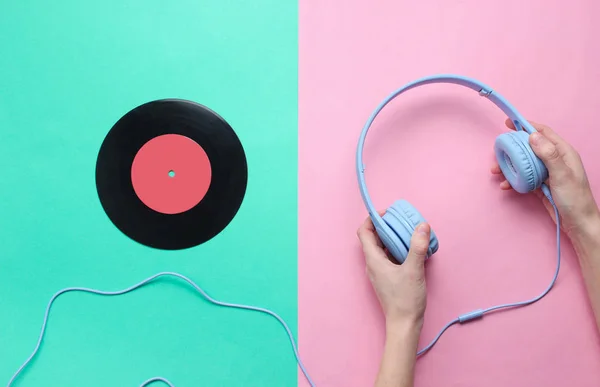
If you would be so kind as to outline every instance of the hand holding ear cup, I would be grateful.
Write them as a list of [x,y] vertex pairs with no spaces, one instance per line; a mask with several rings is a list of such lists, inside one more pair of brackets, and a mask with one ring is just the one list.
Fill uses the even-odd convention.
[[[365,165],[363,161],[363,151],[366,135],[373,122],[381,110],[392,100],[401,94],[418,86],[436,83],[448,83],[460,85],[475,91],[501,109],[513,124],[516,131],[503,134],[497,137],[494,146],[496,159],[503,174],[510,186],[519,193],[525,193],[541,188],[553,207],[557,225],[557,268],[550,286],[539,296],[525,301],[509,303],[472,311],[461,315],[449,322],[427,346],[417,352],[418,356],[432,348],[446,329],[455,324],[461,324],[481,318],[486,314],[497,310],[528,305],[538,301],[548,293],[554,284],[558,275],[560,266],[560,219],[558,211],[548,188],[544,183],[548,178],[548,170],[529,145],[529,135],[537,131],[505,98],[488,86],[476,80],[466,77],[449,74],[442,74],[417,79],[395,90],[383,100],[369,117],[360,134],[356,155],[355,165],[361,196],[377,233],[383,244],[396,261],[403,264],[408,258],[413,234],[420,223],[426,222],[422,215],[411,205],[403,200],[397,201],[380,217],[368,193],[365,177]],[[437,236],[430,229],[429,245],[426,254],[426,259],[436,253],[439,247]],[[416,246],[413,244],[412,254],[417,252]],[[424,249],[420,249],[421,257]]]
[[535,154],[529,144],[529,134],[521,130],[513,132],[505,133],[497,137],[495,143],[494,148],[497,161],[504,176],[514,190],[520,193],[527,193],[539,188],[548,177],[548,173],[547,169],[543,163]]
[[[390,207],[386,211],[382,218],[385,224],[383,227],[376,229],[382,242],[395,259],[400,263],[404,262],[410,249],[410,242],[413,234],[417,226],[421,223],[427,222],[424,218],[411,204],[404,200],[398,200]],[[436,234],[431,229],[429,247],[427,253],[427,259],[439,249],[439,243]]]

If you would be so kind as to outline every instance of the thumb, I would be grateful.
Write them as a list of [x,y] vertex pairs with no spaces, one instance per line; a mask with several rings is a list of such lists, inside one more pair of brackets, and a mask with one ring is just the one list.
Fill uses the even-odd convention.
[[422,269],[425,259],[426,258],[430,240],[430,226],[426,223],[422,223],[417,226],[411,238],[409,252],[406,261],[409,265]]
[[550,175],[555,176],[563,175],[567,171],[567,167],[561,156],[560,151],[556,144],[555,144],[539,132],[535,132],[530,135],[530,144],[535,154],[540,158],[547,168]]

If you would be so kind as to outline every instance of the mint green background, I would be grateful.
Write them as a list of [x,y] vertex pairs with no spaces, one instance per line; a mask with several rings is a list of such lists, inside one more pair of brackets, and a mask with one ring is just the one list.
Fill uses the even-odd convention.
[[[276,0],[126,1],[4,1],[0,11],[0,226],[0,384],[5,384],[34,348],[47,301],[55,291],[68,286],[83,286],[115,291],[162,270],[179,271],[195,280],[214,297],[231,302],[248,303],[273,308],[297,330],[297,2]],[[108,298],[72,293],[59,298],[51,314],[46,338],[38,357],[13,386],[135,387],[151,376],[167,376],[177,387],[216,386],[296,386],[297,369],[287,336],[276,320],[264,314],[212,307],[180,282],[162,281],[125,296]],[[190,99],[209,106],[223,116],[236,130],[247,152],[249,175],[247,195],[238,215],[226,230],[208,243],[186,251],[168,252],[142,247],[119,232],[105,216],[96,195],[94,173],[97,152],[106,133],[116,121],[131,108],[151,100],[170,97]]]

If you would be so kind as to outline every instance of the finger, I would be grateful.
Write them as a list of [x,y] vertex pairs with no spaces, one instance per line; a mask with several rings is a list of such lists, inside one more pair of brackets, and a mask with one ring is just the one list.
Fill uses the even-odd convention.
[[[550,129],[546,125],[542,124],[529,120],[527,120],[528,123],[533,126],[536,130],[540,131],[541,128],[542,132],[545,129]],[[514,123],[512,119],[508,118],[505,120],[505,124],[509,129],[516,130],[515,124]]]
[[[547,125],[535,122],[535,121],[528,120],[529,124],[531,124],[537,131],[541,133],[552,142],[555,144],[559,144],[561,143],[566,145],[566,142],[553,130]],[[510,118],[505,119],[505,124],[509,129],[516,130],[514,123]]]
[[547,138],[544,134],[534,132],[529,138],[530,144],[535,154],[540,158],[547,168],[550,175],[559,179],[567,173],[568,173],[568,167],[561,156],[558,146]]
[[513,188],[507,180],[505,180],[501,182],[499,186],[501,190],[510,190]]
[[561,143],[566,144],[564,140],[554,131],[548,126],[544,124],[537,123],[532,121],[528,121],[538,132],[543,134],[546,138],[556,145],[561,144]]
[[364,249],[365,246],[375,245],[380,246],[382,242],[377,238],[375,228],[370,217],[367,217],[361,226],[357,231],[357,235]]
[[[370,216],[364,220],[364,221],[357,231],[357,235],[362,231],[364,230],[369,231],[375,231],[375,227]],[[385,215],[385,210],[380,210],[376,212],[381,216]]]
[[360,238],[360,233],[364,231],[374,231],[375,229],[374,225],[370,217],[367,217],[363,222],[357,231],[357,234]]
[[[531,125],[537,130],[539,131],[543,131],[545,129],[550,129],[546,125],[540,124],[533,121],[526,121]],[[513,130],[517,130],[512,119],[508,118],[505,120],[505,124],[509,129]]]
[[[501,190],[510,190],[513,188],[512,187],[509,182],[505,179],[504,179],[500,182],[499,186]],[[495,175],[500,175],[504,178],[503,173],[500,168],[498,164],[494,164],[491,168],[491,173]]]
[[540,188],[533,190],[533,194],[541,200],[545,197],[543,193]]
[[556,215],[554,211],[554,209],[552,205],[549,201],[544,195],[542,198],[542,202],[545,208],[554,222],[556,223]]
[[533,191],[536,197],[538,197],[553,220],[554,221],[556,222],[555,215],[552,204],[551,204],[542,191],[539,188]]
[[498,163],[494,163],[491,167],[490,169],[491,173],[497,175],[502,174],[502,172]]
[[543,193],[539,187],[538,189],[534,190],[533,193],[537,198],[539,198],[542,203],[554,222],[556,222],[554,210],[552,205]]
[[374,259],[386,258],[385,250],[384,252],[383,248],[383,244],[378,236],[374,226],[369,216],[357,231],[357,235],[362,246],[363,252],[367,261]]
[[514,122],[509,118],[508,117],[505,121],[505,125],[510,129],[514,130],[516,129],[514,125]]
[[420,223],[417,227],[411,238],[409,252],[405,262],[408,265],[420,271],[422,270],[429,246],[430,238],[430,226],[426,223]]

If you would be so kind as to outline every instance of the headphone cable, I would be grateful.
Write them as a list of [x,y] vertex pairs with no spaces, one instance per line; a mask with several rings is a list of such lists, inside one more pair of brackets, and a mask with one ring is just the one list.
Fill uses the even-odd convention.
[[[267,314],[275,318],[284,327],[289,339],[297,362],[311,387],[315,386],[300,358],[291,330],[283,319],[276,313],[267,309],[248,305],[236,304],[219,301],[211,297],[200,287],[190,279],[181,274],[173,272],[161,272],[150,277],[128,288],[117,291],[103,291],[95,289],[76,287],[66,288],[55,293],[48,303],[44,317],[41,330],[36,347],[27,360],[21,366],[9,381],[7,387],[11,387],[15,380],[23,370],[31,361],[38,352],[46,330],[50,310],[55,300],[61,295],[70,292],[82,292],[105,296],[116,296],[125,294],[137,289],[155,280],[160,277],[167,276],[178,278],[186,282],[190,285],[208,301],[213,304],[218,306],[255,311]],[[162,377],[154,377],[143,382],[140,387],[145,387],[154,382],[162,382],[170,387],[175,387],[170,381]]]
[[[75,287],[66,288],[55,293],[48,303],[44,317],[41,330],[36,347],[28,358],[13,375],[8,383],[7,387],[11,387],[15,380],[32,360],[38,352],[46,330],[50,310],[54,302],[60,295],[70,292],[82,292],[105,296],[114,296],[126,294],[143,286],[163,276],[169,276],[178,278],[188,283],[206,300],[214,305],[233,308],[255,311],[267,314],[275,318],[284,328],[290,341],[297,363],[311,387],[316,387],[301,360],[291,331],[286,323],[278,314],[265,308],[219,301],[211,297],[199,286],[190,279],[181,274],[173,272],[160,272],[128,288],[117,291],[103,291],[89,288]],[[483,309],[479,309],[459,316],[445,325],[431,342],[425,347],[417,352],[417,356],[421,356],[432,348],[438,341],[446,330],[457,323],[461,324],[481,318],[492,311],[509,308],[525,306],[536,302],[543,298],[553,287],[559,274],[561,258],[560,250],[560,219],[557,207],[553,200],[548,188],[544,183],[541,188],[544,194],[554,209],[556,222],[557,258],[557,264],[555,273],[551,282],[544,292],[532,299],[520,302],[503,304]],[[162,382],[170,387],[175,387],[168,379],[161,377],[153,377],[142,383],[140,387],[145,387],[155,382]]]
[[471,321],[482,318],[484,315],[497,310],[524,306],[532,304],[538,301],[548,294],[554,285],[557,279],[559,273],[561,260],[560,229],[560,218],[557,207],[553,199],[549,189],[546,184],[542,184],[541,189],[545,196],[552,206],[555,214],[556,224],[557,263],[554,275],[548,287],[538,296],[525,301],[498,305],[484,309],[479,309],[459,316],[445,325],[431,342],[417,353],[418,357],[430,350],[437,342],[446,330],[453,325],[458,323],[462,324]]

